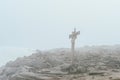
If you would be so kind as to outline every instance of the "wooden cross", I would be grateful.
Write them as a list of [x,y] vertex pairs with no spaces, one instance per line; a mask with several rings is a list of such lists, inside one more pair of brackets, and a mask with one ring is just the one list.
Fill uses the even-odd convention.
[[73,30],[72,34],[69,35],[69,37],[71,40],[71,50],[73,54],[75,50],[75,41],[77,38],[77,37],[80,33],[80,31],[76,31],[76,28],[74,28],[74,32]]

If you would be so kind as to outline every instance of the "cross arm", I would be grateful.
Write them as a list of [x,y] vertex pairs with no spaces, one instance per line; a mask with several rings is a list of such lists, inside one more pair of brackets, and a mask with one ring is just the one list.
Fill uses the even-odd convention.
[[72,38],[72,34],[70,34],[69,37],[69,39]]
[[80,31],[79,31],[75,34],[78,35],[80,34]]

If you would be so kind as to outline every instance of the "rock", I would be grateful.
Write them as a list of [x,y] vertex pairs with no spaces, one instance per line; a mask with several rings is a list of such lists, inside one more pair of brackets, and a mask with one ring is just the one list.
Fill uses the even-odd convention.
[[[104,71],[111,70],[118,70],[120,65],[120,46],[117,46],[117,48],[114,46],[101,46],[95,47],[95,46],[93,47],[85,47],[78,49],[77,50],[75,56],[75,63],[73,64],[71,63],[71,59],[70,50],[68,49],[59,49],[47,51],[41,52],[43,51],[38,51],[30,56],[16,59],[15,61],[12,61],[6,64],[4,67],[0,68],[0,80],[48,80],[57,79],[57,80],[61,77],[64,78],[64,76],[68,75],[67,79],[65,80],[69,80],[73,78],[73,77],[71,77],[70,78],[70,74],[69,75],[66,73],[70,73],[77,75],[82,73],[83,74],[88,73],[90,74],[86,76],[93,75],[102,75],[105,73],[97,72],[90,72],[94,70],[100,71],[98,70],[106,70]],[[118,71],[110,71],[113,73],[117,73],[116,75],[120,72]],[[74,78],[74,79],[78,80],[76,79],[80,80],[80,76],[78,77],[74,77]],[[119,79],[117,76],[115,79]],[[114,77],[116,76],[114,75],[113,75]],[[107,74],[106,76],[108,76]]]

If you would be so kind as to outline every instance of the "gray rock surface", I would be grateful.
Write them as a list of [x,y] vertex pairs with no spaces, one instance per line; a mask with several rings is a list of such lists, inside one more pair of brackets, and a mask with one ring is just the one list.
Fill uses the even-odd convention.
[[90,47],[88,46],[76,49],[74,64],[71,64],[71,53],[69,49],[57,49],[41,52],[42,51],[37,51],[37,52],[27,57],[19,58],[18,57],[15,61],[11,61],[9,62],[4,66],[0,68],[0,80],[60,80],[61,76],[63,78],[65,77],[66,79],[65,75],[72,74],[87,74],[93,71],[103,71],[107,73],[108,72],[111,70],[111,75],[113,70],[114,72],[116,69],[118,74],[120,67],[120,46],[118,45],[114,45],[116,46],[92,46]]

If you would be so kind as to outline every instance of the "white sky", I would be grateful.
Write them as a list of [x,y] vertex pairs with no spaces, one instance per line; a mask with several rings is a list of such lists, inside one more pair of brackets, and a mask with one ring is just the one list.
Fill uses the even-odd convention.
[[[69,33],[70,34],[74,27],[81,31],[81,35],[78,38],[77,43],[77,47],[83,46],[86,45],[109,45],[120,44],[120,0],[1,0],[0,3],[0,52],[0,56],[3,58],[8,54],[7,58],[3,59],[5,61],[13,58],[9,56],[10,55],[14,53],[14,58],[20,56],[16,51],[17,50],[22,52],[20,53],[22,53],[24,48],[33,49],[38,49],[42,50],[56,48],[63,48],[61,47],[69,48],[70,46],[70,41],[68,37]],[[12,46],[12,50],[15,50],[14,52],[6,52],[6,50],[11,49]],[[20,55],[24,55],[28,54],[27,51],[26,53]],[[2,55],[5,53],[6,55]],[[3,49],[4,46],[4,51]]]

